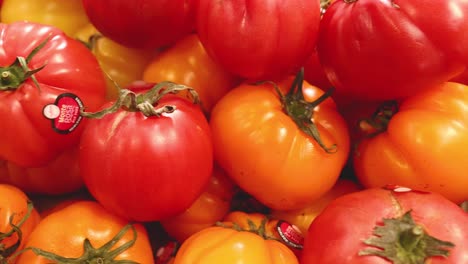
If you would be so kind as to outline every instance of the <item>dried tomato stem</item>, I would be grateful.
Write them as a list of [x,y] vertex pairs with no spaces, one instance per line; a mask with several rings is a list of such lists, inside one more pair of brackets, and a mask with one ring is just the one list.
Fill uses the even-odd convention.
[[164,113],[171,113],[175,111],[176,107],[171,105],[167,105],[160,107],[155,107],[164,96],[168,94],[175,94],[182,91],[188,91],[189,99],[194,103],[200,103],[199,96],[193,88],[171,82],[162,82],[155,85],[155,86],[145,93],[137,94],[127,89],[120,89],[120,93],[117,99],[112,106],[97,112],[86,112],[81,108],[81,116],[89,118],[101,118],[108,114],[113,113],[123,108],[127,111],[140,112],[146,116],[160,116]]
[[[383,132],[387,130],[388,125],[391,119],[398,111],[398,103],[395,101],[387,101],[378,107],[376,111],[372,115],[370,118],[366,118],[359,121],[358,126],[364,131],[362,132],[367,132],[367,137],[372,137]],[[369,127],[372,128],[369,133]]]
[[364,241],[365,244],[374,247],[359,251],[359,255],[363,256],[370,255],[378,256],[389,260],[396,264],[424,264],[428,258],[436,256],[447,257],[449,254],[449,249],[455,247],[452,243],[447,241],[443,241],[429,235],[422,226],[416,224],[411,215],[411,211],[407,211],[402,217],[391,219],[383,219],[383,225],[376,226],[374,230],[374,236]]

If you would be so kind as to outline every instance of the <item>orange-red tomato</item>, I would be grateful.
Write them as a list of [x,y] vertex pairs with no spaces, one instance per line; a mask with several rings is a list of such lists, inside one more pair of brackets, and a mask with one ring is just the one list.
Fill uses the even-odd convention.
[[204,229],[194,234],[186,240],[184,242],[179,249],[174,260],[174,264],[217,264],[221,263],[226,264],[248,263],[263,264],[299,264],[298,260],[294,253],[284,244],[276,240],[270,239],[266,239],[252,231],[239,231],[229,227],[213,226]]
[[[34,248],[23,253],[17,258],[17,264],[44,264],[54,262],[65,263],[57,261],[64,257],[76,259],[74,263],[111,263],[115,260],[124,260],[148,264],[154,263],[151,246],[145,228],[139,224],[129,226],[128,222],[110,213],[95,201],[79,201],[50,214],[39,223],[29,237],[25,247]],[[54,257],[44,258],[45,252],[51,253]],[[120,253],[114,255],[111,251],[121,249]]]
[[295,210],[290,210],[286,211],[282,210],[272,210],[270,214],[272,218],[286,221],[291,224],[295,225],[301,232],[303,235],[307,234],[308,229],[313,220],[314,220],[331,201],[345,194],[361,190],[361,187],[352,180],[344,179],[339,179],[336,183],[333,188],[324,195],[303,208]]
[[456,203],[460,203],[468,199],[468,149],[464,146],[468,146],[468,115],[466,110],[468,106],[468,87],[461,84],[448,82],[432,88],[422,93],[404,100],[393,108],[393,113],[384,120],[373,120],[382,125],[380,133],[372,137],[366,138],[358,142],[357,148],[353,153],[353,166],[359,181],[366,187],[380,187],[390,184],[405,186],[417,190],[425,190],[439,193]]
[[[36,227],[40,220],[39,214],[30,201],[26,194],[21,190],[11,185],[5,184],[0,184],[0,260],[6,260],[16,252],[22,249],[34,228]],[[14,229],[12,225],[17,226],[21,232],[21,237],[19,237],[19,233]]]
[[209,183],[205,190],[197,200],[183,213],[174,217],[166,219],[160,221],[166,232],[173,238],[180,242],[182,242],[191,235],[207,227],[212,226],[218,221],[219,221],[229,212],[231,200],[234,194],[235,186],[232,182],[218,166],[214,166],[213,174]]
[[190,34],[168,49],[157,55],[144,71],[143,76],[144,81],[157,83],[165,81],[170,81],[192,87],[197,91],[206,111],[210,112],[214,104],[233,87],[239,82],[238,78],[227,72],[209,57],[196,34]]
[[41,167],[26,168],[11,162],[5,161],[0,161],[0,183],[5,183],[14,185],[18,187],[22,190],[28,193],[54,195],[73,193],[83,187],[84,185],[78,166],[77,155],[78,148],[72,148],[72,149],[65,151],[54,160],[45,166]]
[[[299,99],[282,101],[271,83],[255,85],[244,83],[232,90],[219,101],[213,110],[210,121],[216,161],[242,189],[270,208],[285,210],[302,208],[323,195],[334,186],[347,159],[349,151],[349,141],[346,123],[337,110],[332,98],[327,98],[319,103],[315,100],[323,99],[324,92],[304,81],[302,89],[296,87],[295,96],[303,96],[305,100]],[[293,80],[290,78],[278,83],[284,95],[292,85]],[[315,125],[316,131],[309,125],[307,133],[299,127],[311,124]],[[314,139],[311,134],[319,135],[320,139]],[[314,100],[317,105],[311,105]],[[289,116],[286,111],[292,112]],[[297,124],[293,119],[297,119]]]

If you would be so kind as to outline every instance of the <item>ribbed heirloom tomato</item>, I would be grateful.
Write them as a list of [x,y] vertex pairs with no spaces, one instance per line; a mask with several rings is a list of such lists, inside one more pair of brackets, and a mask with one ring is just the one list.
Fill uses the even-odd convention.
[[299,73],[295,80],[288,78],[278,83],[279,88],[275,91],[275,85],[268,82],[256,85],[244,83],[232,90],[220,100],[213,110],[210,121],[215,152],[215,158],[219,164],[241,188],[268,207],[285,210],[302,208],[331,189],[338,178],[348,156],[349,150],[349,139],[345,121],[337,111],[335,103],[321,89],[302,81]]
[[468,87],[461,84],[448,82],[441,85],[430,87],[424,92],[401,101],[401,103],[385,104],[372,116],[363,123],[374,127],[373,134],[358,141],[357,148],[352,153],[352,161],[357,178],[366,187],[379,187],[389,184],[401,185],[416,189],[438,192],[454,202],[460,203],[468,199],[468,151],[464,146],[468,146],[468,133],[467,129],[468,119],[467,111],[468,103]]

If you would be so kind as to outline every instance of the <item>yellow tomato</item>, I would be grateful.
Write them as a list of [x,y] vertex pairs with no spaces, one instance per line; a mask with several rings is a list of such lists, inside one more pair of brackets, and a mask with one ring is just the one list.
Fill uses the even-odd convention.
[[59,28],[71,37],[78,29],[90,22],[83,8],[81,0],[3,0],[1,11],[1,21],[4,23],[8,23],[25,20],[54,26]]
[[202,230],[189,237],[180,247],[175,257],[174,264],[236,264],[240,263],[253,264],[299,264],[298,260],[296,256],[287,246],[276,240],[269,239],[265,239],[261,236],[251,231],[239,231],[232,228],[228,228],[219,226],[213,226]]
[[143,79],[143,72],[148,63],[152,60],[156,53],[155,51],[129,48],[115,42],[106,37],[102,36],[92,24],[87,24],[74,35],[77,39],[87,44],[88,45],[99,62],[102,69],[107,75],[107,94],[109,99],[114,99],[118,96],[119,87],[125,87],[135,81]]
[[332,200],[348,193],[360,190],[361,188],[353,181],[345,179],[339,179],[335,184],[332,189],[320,198],[312,202],[304,208],[295,210],[272,210],[270,216],[275,219],[280,219],[285,221],[296,226],[300,230],[302,234],[307,234],[308,228],[312,222]]

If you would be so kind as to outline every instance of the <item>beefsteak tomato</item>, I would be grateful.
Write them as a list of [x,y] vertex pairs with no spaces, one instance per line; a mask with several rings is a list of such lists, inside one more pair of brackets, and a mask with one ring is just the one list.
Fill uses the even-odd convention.
[[121,89],[121,97],[116,101],[107,103],[100,112],[82,115],[91,118],[81,138],[79,158],[80,168],[86,187],[95,198],[109,210],[128,219],[138,221],[156,221],[183,213],[200,196],[211,177],[213,165],[213,149],[209,125],[200,107],[191,101],[171,93],[187,87],[170,83],[161,83],[148,90],[141,90],[138,94],[126,89]]
[[302,208],[331,189],[337,180],[349,154],[349,139],[345,121],[337,111],[334,101],[318,88],[302,81],[299,73],[297,79],[288,78],[275,84],[267,82],[253,85],[245,82],[232,90],[222,98],[213,109],[210,121],[216,161],[238,185],[242,189],[267,206],[274,209],[289,210]]
[[[0,159],[7,160],[26,167],[37,167],[44,166],[54,159],[62,152],[78,144],[84,125],[80,125],[76,127],[79,114],[79,103],[84,104],[91,110],[95,110],[104,103],[106,89],[104,76],[95,57],[82,43],[68,37],[58,28],[30,22],[17,22],[9,24],[0,24],[0,62],[1,66],[0,71],[1,77],[0,88],[0,117],[1,121],[0,138]],[[78,97],[80,102],[76,98],[69,96],[69,92]],[[51,110],[46,116],[46,109]],[[69,105],[70,99],[74,103]],[[55,129],[61,129],[60,133]]]
[[468,17],[462,14],[468,13],[468,2],[461,0],[435,0],[431,1],[421,0],[406,1],[400,0],[350,0],[348,1],[335,1],[327,9],[322,18],[317,46],[320,61],[329,80],[336,88],[337,94],[344,97],[353,97],[359,100],[389,100],[407,97],[427,88],[449,80],[465,70],[468,60],[468,34]]
[[336,263],[359,264],[393,264],[425,263],[438,264],[467,263],[468,249],[468,215],[457,205],[438,194],[411,190],[405,187],[395,186],[389,189],[377,188],[372,188],[342,196],[332,201],[312,223],[306,236],[301,260],[301,264],[332,264]]
[[406,186],[410,188],[431,191],[439,193],[456,203],[460,203],[468,199],[468,152],[463,146],[468,145],[468,112],[468,87],[461,84],[448,82],[428,89],[424,92],[395,104],[384,104],[378,112],[367,121],[363,121],[372,126],[374,130],[370,136],[361,138],[357,143],[357,147],[352,153],[352,160],[355,173],[360,183],[366,187],[379,187],[391,184]]
[[131,1],[121,0],[82,0],[83,5],[88,16],[91,22],[103,35],[124,46],[135,48],[147,48],[154,49],[173,44],[179,39],[192,32],[195,27],[195,0],[135,0]]
[[19,255],[16,264],[72,263],[145,263],[154,264],[152,250],[146,230],[141,224],[128,224],[125,220],[110,213],[95,201],[77,201],[44,217],[31,234],[25,247],[30,248]]
[[199,0],[197,10],[197,32],[204,47],[209,55],[223,67],[234,74],[244,78],[260,80],[278,78],[295,73],[303,64],[315,47],[320,21],[320,0],[290,0],[286,1],[278,0],[271,1],[259,0],[237,1],[223,1]]

